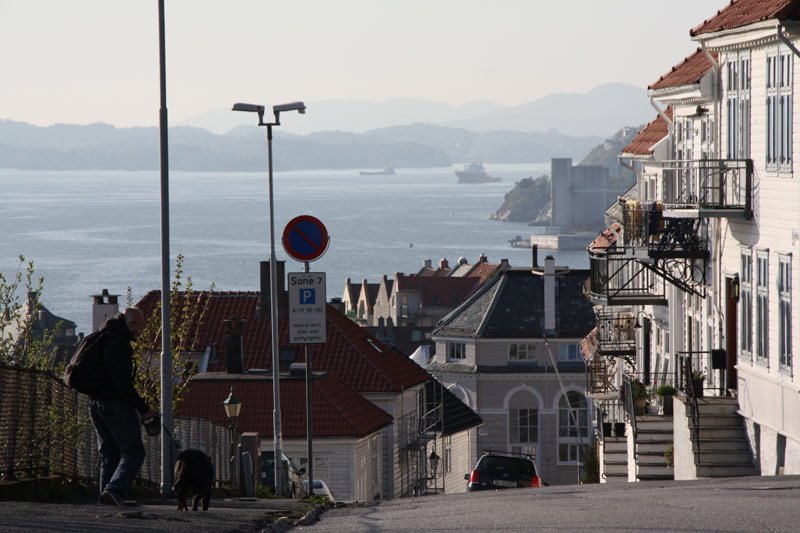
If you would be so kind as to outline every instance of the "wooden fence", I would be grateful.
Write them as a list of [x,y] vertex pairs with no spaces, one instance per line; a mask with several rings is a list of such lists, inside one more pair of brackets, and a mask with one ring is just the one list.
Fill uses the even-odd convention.
[[[0,479],[12,480],[28,477],[55,475],[95,482],[99,476],[99,458],[94,430],[89,417],[88,397],[67,387],[60,378],[48,372],[0,365]],[[212,458],[216,471],[217,484],[232,484],[232,470],[230,460],[232,430],[205,420],[187,418],[175,418],[173,436],[183,449],[194,448],[202,450]],[[161,468],[160,438],[148,436],[142,427],[142,433],[147,455],[139,475],[139,482],[159,484]],[[170,437],[162,431],[164,438]]]

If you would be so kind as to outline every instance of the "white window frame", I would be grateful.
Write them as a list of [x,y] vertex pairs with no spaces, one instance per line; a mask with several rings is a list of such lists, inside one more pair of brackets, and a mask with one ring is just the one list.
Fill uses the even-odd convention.
[[558,362],[572,362],[581,361],[582,356],[581,356],[579,344],[577,343],[560,343],[558,346]]
[[532,343],[510,343],[508,347],[508,357],[509,361],[534,361],[536,356],[536,345]]
[[[582,459],[580,451],[582,444],[588,442],[589,434],[588,401],[584,395],[577,391],[568,391],[559,399],[558,414],[558,438],[557,449],[558,465],[564,465],[582,463]],[[570,401],[570,395],[579,396],[575,401]]]
[[755,254],[756,259],[755,264],[755,339],[754,353],[756,361],[769,366],[769,254],[768,250],[757,250]]
[[778,264],[779,264],[778,281],[779,305],[779,360],[781,369],[793,372],[792,322],[792,258],[791,254],[780,254]]
[[451,342],[446,342],[447,360],[450,361],[464,361],[466,358],[466,343],[462,342]]
[[[518,446],[523,447],[534,445],[534,447],[538,444],[539,434],[539,412],[538,408],[508,408],[509,443],[510,447]],[[527,436],[523,439],[520,434],[524,431]],[[523,425],[522,421],[524,416],[527,424]]]
[[728,159],[746,159],[750,157],[750,147],[751,141],[750,137],[751,109],[750,101],[751,83],[751,56],[749,51],[729,53],[727,59],[725,80],[726,118],[726,134],[727,138],[726,149]]
[[740,275],[740,299],[739,303],[740,327],[740,349],[742,358],[752,363],[754,347],[753,342],[754,336],[753,329],[753,252],[750,248],[743,248],[741,252]]
[[766,114],[766,165],[768,171],[791,173],[793,164],[792,157],[793,111],[793,52],[786,47],[781,45],[767,52],[766,65],[766,100],[765,104]]

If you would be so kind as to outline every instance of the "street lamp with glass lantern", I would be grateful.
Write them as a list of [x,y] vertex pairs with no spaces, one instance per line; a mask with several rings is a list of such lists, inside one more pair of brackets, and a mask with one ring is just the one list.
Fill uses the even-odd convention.
[[236,456],[235,435],[237,428],[238,417],[241,411],[242,405],[238,398],[234,394],[232,386],[229,396],[222,402],[226,415],[230,421],[231,435],[231,456],[233,464],[232,476],[235,487],[237,484],[238,461]]
[[437,485],[436,480],[440,459],[434,448],[431,452],[428,458],[431,472],[432,474],[432,479],[434,483],[434,493],[438,492],[437,491]]
[[274,122],[264,122],[265,106],[261,105],[244,103],[235,103],[231,110],[257,113],[259,119],[258,126],[267,127],[268,171],[269,217],[270,235],[270,272],[271,336],[273,395],[274,409],[273,416],[275,471],[275,483],[276,495],[283,497],[286,492],[285,481],[282,475],[283,464],[281,415],[280,402],[279,367],[279,342],[277,286],[277,272],[275,248],[274,211],[273,180],[272,135],[272,127],[280,125],[280,113],[294,111],[304,114],[307,106],[302,101],[273,105]]

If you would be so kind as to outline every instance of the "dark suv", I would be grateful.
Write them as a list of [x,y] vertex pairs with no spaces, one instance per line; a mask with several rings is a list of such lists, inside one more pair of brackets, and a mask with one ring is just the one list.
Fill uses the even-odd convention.
[[472,491],[479,490],[490,490],[506,488],[538,487],[542,485],[532,458],[528,455],[487,451],[478,461],[475,467],[470,474],[465,474],[465,480],[468,480],[468,490]]

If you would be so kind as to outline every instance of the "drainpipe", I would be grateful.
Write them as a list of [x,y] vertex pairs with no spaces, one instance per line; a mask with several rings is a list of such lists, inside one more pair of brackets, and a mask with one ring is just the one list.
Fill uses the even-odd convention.
[[668,151],[671,159],[671,152],[673,133],[674,127],[674,123],[656,103],[654,98],[651,94],[649,101],[650,105],[656,110],[659,115],[668,125]]

